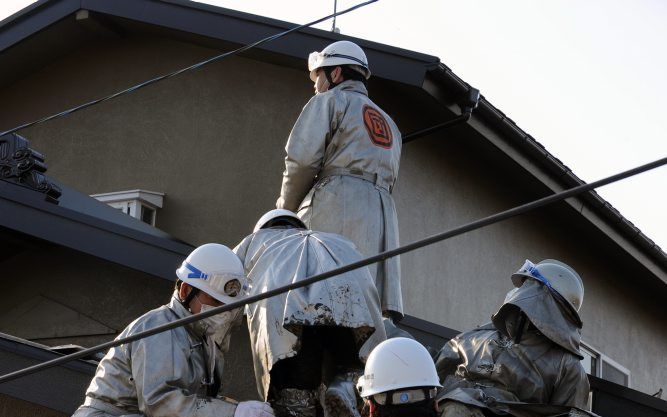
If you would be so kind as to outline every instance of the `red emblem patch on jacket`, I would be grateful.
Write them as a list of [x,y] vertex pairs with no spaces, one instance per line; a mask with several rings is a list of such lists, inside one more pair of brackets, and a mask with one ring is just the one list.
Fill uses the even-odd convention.
[[363,118],[365,127],[373,144],[385,148],[392,148],[392,133],[389,125],[383,115],[371,106],[365,105],[363,108]]

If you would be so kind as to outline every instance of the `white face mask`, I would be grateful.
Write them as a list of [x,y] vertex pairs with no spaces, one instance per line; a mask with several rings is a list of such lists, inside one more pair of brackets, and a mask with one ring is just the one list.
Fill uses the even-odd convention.
[[[205,334],[209,336],[212,336],[217,333],[226,333],[230,328],[236,316],[237,310],[223,312],[206,318],[201,320],[206,326]],[[205,312],[215,308],[217,308],[206,304],[201,304],[201,313]]]
[[323,70],[322,71],[318,71],[318,75],[314,85],[315,90],[316,94],[319,94],[328,91],[330,85]]

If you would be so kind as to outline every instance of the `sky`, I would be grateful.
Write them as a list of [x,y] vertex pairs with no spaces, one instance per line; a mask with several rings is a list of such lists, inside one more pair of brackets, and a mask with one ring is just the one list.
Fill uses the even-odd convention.
[[[667,39],[667,2],[662,0],[553,0],[548,2],[529,0],[412,0],[381,0],[336,19],[336,26],[344,34],[436,56],[466,82],[479,89],[486,98],[544,146],[584,181],[589,182],[667,156],[667,117],[663,114],[667,95],[667,55],[664,44]],[[663,167],[597,190],[600,194],[661,247],[667,251],[667,167]],[[208,0],[202,2],[300,24],[315,20],[333,12],[334,0]],[[0,20],[32,3],[24,0],[1,0]],[[353,6],[362,0],[337,0],[338,11]],[[331,31],[332,22],[328,21],[314,27]]]

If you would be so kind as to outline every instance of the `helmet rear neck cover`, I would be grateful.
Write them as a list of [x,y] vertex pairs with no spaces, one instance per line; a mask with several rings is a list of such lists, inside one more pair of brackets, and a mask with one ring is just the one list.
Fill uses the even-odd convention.
[[[492,321],[497,330],[508,337],[512,337],[512,330],[507,328],[516,316],[517,309],[524,313],[539,332],[554,343],[581,358],[580,348],[582,323],[579,315],[575,307],[557,291],[552,283],[555,280],[547,269],[545,277],[530,279],[526,277],[527,266],[534,265],[530,262],[530,265],[525,265],[511,278],[515,285],[520,285],[508,292],[505,301],[496,314],[492,315]],[[548,284],[543,281],[552,277]],[[542,262],[553,263],[553,259]],[[580,280],[579,275],[575,276]]]

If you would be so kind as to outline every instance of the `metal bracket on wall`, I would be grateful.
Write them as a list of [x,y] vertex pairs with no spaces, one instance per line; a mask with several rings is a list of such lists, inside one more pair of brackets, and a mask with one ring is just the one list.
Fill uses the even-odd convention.
[[0,179],[45,194],[47,201],[57,204],[58,199],[61,195],[61,189],[50,181],[43,173],[47,171],[47,166],[44,162],[44,156],[38,152],[30,148],[28,140],[18,134],[12,133],[0,137]]
[[471,87],[467,90],[465,98],[459,105],[461,107],[462,113],[453,119],[440,123],[430,127],[413,132],[404,136],[402,140],[403,144],[407,143],[414,140],[444,128],[452,126],[461,123],[467,122],[470,118],[474,109],[476,108],[479,102],[480,96],[479,90]]

